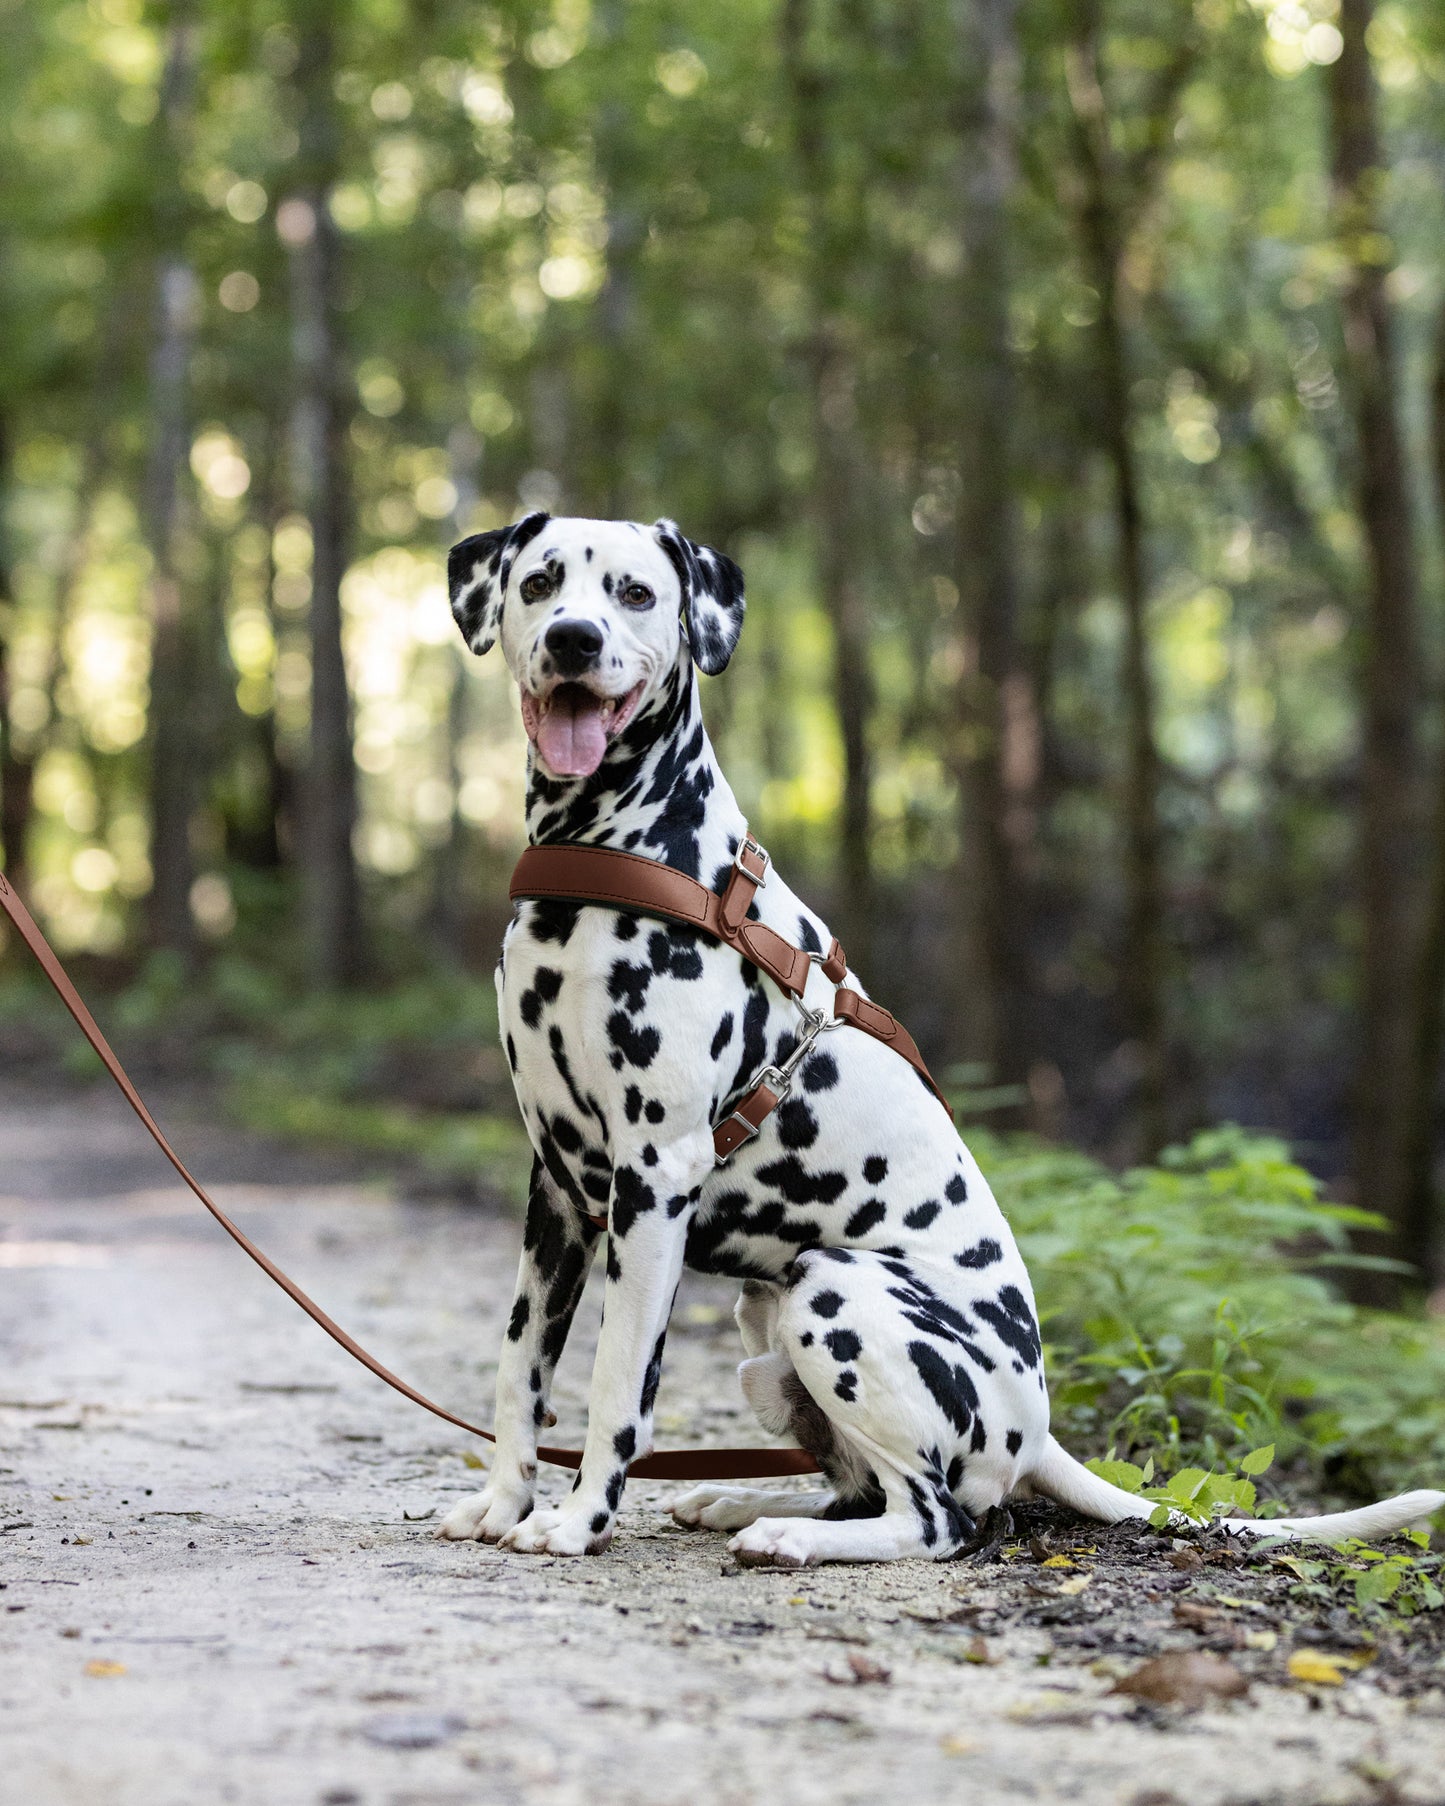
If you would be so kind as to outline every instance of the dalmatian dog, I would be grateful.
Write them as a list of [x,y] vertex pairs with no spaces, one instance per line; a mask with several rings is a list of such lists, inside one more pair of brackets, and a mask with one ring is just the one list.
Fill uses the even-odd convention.
[[[739,1560],[788,1566],[957,1555],[989,1511],[1034,1490],[1107,1522],[1153,1509],[1087,1471],[1053,1440],[1031,1284],[1007,1224],[978,1166],[914,1068],[876,1039],[845,1025],[819,1036],[798,1066],[792,1091],[755,1138],[719,1167],[711,1130],[768,1064],[780,1065],[799,1047],[800,1010],[738,952],[684,927],[612,907],[533,899],[518,904],[498,969],[501,1032],[534,1156],[520,1270],[497,1376],[494,1457],[485,1488],[451,1508],[437,1534],[539,1553],[594,1555],[609,1547],[629,1462],[648,1452],[668,1321],[683,1266],[741,1280],[742,1389],[767,1432],[792,1435],[817,1458],[827,1486],[806,1492],[701,1485],[672,1506],[679,1523],[729,1531]],[[662,861],[722,893],[747,826],[704,729],[697,676],[724,670],[744,624],[743,574],[728,557],[685,538],[670,520],[648,526],[531,514],[512,527],[467,538],[449,557],[450,604],[469,649],[482,656],[497,642],[518,685],[529,747],[526,822],[530,842],[604,846]],[[591,1218],[607,1219],[605,1300],[581,1471],[562,1505],[535,1505],[538,1430],[549,1424],[548,1391],[601,1232]],[[1355,1513],[1247,1526],[1273,1534],[1376,1535],[1437,1509],[1445,1494],[1418,1492]],[[770,870],[751,907],[769,927],[814,953],[831,945],[828,927]],[[804,1001],[831,1019],[832,984],[814,962]]]

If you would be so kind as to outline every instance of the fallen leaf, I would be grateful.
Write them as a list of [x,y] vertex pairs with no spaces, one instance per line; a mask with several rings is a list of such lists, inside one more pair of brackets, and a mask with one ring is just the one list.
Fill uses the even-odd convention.
[[987,1643],[982,1636],[975,1636],[969,1643],[963,1654],[963,1659],[969,1663],[979,1665],[989,1665],[991,1661]]
[[1077,1565],[1067,1556],[1060,1554],[1053,1554],[1044,1559],[1041,1565],[1051,1569],[1072,1569]]
[[1042,1564],[1047,1562],[1053,1552],[1046,1536],[1035,1532],[1030,1537],[1028,1543],[1029,1552],[1035,1561]]
[[939,1747],[944,1754],[951,1756],[963,1756],[975,1753],[982,1747],[977,1739],[951,1733],[941,1738]]
[[1246,1648],[1267,1653],[1276,1649],[1279,1634],[1272,1630],[1257,1630],[1244,1633],[1244,1644]]
[[1200,1551],[1192,1547],[1185,1547],[1169,1551],[1165,1559],[1175,1569],[1185,1572],[1193,1572],[1201,1570],[1205,1564],[1203,1556]]
[[76,1535],[71,1539],[73,1544],[79,1546],[90,1546],[93,1542],[93,1537],[86,1535]]
[[112,1678],[124,1675],[127,1671],[126,1666],[117,1662],[97,1659],[86,1662],[84,1671],[86,1675],[95,1678]]
[[1332,1686],[1340,1685],[1346,1673],[1357,1670],[1367,1665],[1373,1656],[1301,1648],[1290,1655],[1287,1665],[1291,1677],[1303,1683]]
[[1058,1590],[1061,1596],[1076,1596],[1080,1594],[1090,1585],[1092,1577],[1089,1573],[1081,1573],[1063,1582]]
[[801,1595],[789,1596],[786,1603],[792,1606],[802,1605],[807,1603],[806,1596]]
[[1245,1676],[1226,1659],[1200,1651],[1169,1651],[1146,1662],[1126,1678],[1117,1683],[1112,1691],[1162,1704],[1179,1705],[1192,1710],[1218,1700],[1240,1697],[1247,1693],[1249,1684]]
[[479,1455],[469,1449],[462,1453],[462,1459],[465,1466],[470,1469],[479,1470],[485,1469],[485,1462]]
[[403,1522],[423,1522],[435,1515],[436,1506],[427,1509],[414,1514],[403,1507]]

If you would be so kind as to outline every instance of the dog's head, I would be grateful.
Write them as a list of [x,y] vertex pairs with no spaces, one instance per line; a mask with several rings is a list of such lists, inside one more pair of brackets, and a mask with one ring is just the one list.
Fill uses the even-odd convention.
[[452,612],[471,651],[481,655],[500,637],[506,662],[520,686],[524,726],[543,764],[556,777],[590,777],[633,720],[644,721],[674,674],[690,657],[709,676],[725,668],[739,636],[745,607],[742,573],[729,557],[686,539],[670,520],[644,525],[532,514],[510,527],[474,535],[452,548],[447,565]]

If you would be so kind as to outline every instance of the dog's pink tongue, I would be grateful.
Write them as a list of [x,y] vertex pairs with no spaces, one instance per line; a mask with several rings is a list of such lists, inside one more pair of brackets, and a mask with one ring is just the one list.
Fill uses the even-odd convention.
[[589,776],[599,767],[608,744],[599,699],[581,687],[568,684],[554,692],[550,706],[538,725],[536,744],[548,767],[559,776]]

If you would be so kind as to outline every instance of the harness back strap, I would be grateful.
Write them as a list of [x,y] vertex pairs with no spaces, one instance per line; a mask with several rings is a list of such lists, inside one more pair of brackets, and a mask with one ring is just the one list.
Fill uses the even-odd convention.
[[[519,859],[510,884],[511,900],[544,898],[606,905],[685,923],[733,948],[770,976],[790,998],[803,996],[811,956],[760,922],[747,920],[747,911],[768,867],[765,853],[745,839],[722,897],[683,873],[646,857],[608,849],[570,845],[529,847]],[[836,937],[819,965],[835,987],[834,1016],[891,1047],[913,1067],[951,1116],[952,1111],[907,1030],[885,1009],[841,984],[847,970],[846,957]],[[724,1159],[747,1135],[726,1149],[716,1140],[739,1113],[736,1109],[714,1135],[719,1157]]]
[[[50,946],[11,885],[0,874],[0,904],[141,1123],[187,1187],[231,1239],[337,1344],[390,1388],[437,1417],[474,1435],[495,1443],[494,1434],[442,1408],[394,1374],[342,1329],[219,1208],[177,1155],[130,1080]],[[641,1478],[692,1480],[764,1477],[817,1471],[817,1463],[802,1449],[741,1448],[666,1451],[633,1461],[628,1473]],[[581,1466],[581,1450],[541,1447],[536,1455],[547,1464],[574,1469]]]

